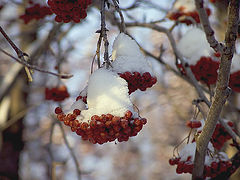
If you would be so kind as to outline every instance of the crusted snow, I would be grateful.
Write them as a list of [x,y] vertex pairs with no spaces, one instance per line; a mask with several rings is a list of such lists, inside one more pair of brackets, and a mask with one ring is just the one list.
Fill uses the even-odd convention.
[[128,92],[127,82],[123,79],[113,72],[110,71],[103,68],[97,70],[90,76],[88,84],[87,93],[88,94],[87,98],[88,110],[83,110],[81,113],[81,118],[85,121],[89,120],[93,115],[98,115],[107,114],[109,113],[116,116],[124,116],[125,112],[129,110],[133,112],[133,106],[130,100]]
[[116,38],[113,44],[112,59],[114,60],[112,64],[113,71],[120,73],[126,72],[127,71],[132,72],[136,72],[136,71],[140,73],[149,72],[153,76],[153,72],[150,64],[142,53],[136,41],[127,35],[123,33],[120,33]]
[[177,48],[180,52],[186,59],[187,62],[192,65],[195,65],[199,59],[203,56],[211,56],[214,52],[207,41],[205,34],[201,29],[197,28],[192,28],[192,29],[185,33],[178,43],[177,46]]
[[232,59],[231,72],[231,73],[235,73],[234,72],[240,71],[240,55],[236,54],[235,53]]

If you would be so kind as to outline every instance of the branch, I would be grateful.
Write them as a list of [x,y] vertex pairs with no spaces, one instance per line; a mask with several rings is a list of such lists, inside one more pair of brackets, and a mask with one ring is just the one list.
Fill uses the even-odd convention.
[[203,0],[195,0],[195,4],[199,15],[200,21],[205,32],[207,40],[212,48],[217,52],[223,52],[223,45],[217,41],[214,35],[214,32],[210,25],[209,21],[208,16],[205,9],[204,8],[204,4]]
[[28,61],[22,61],[22,60],[15,57],[10,54],[4,50],[0,48],[1,53],[2,52],[16,61],[21,64],[30,69],[33,69],[38,71],[44,73],[50,74],[61,78],[66,79],[73,77],[73,75],[69,74],[60,74],[48,71],[40,68],[34,65],[31,65],[26,62]]
[[119,14],[121,21],[120,31],[126,33],[126,25],[125,24],[123,15],[121,11],[117,2],[117,0],[112,0],[112,1],[114,4],[115,9]]
[[109,43],[107,38],[107,34],[106,31],[108,31],[106,27],[105,16],[105,3],[109,0],[101,0],[101,33],[100,37],[102,35],[104,43],[104,50],[105,48],[104,55],[104,60],[106,64],[106,68],[108,69],[110,64],[109,58],[108,47]]
[[76,167],[77,172],[78,180],[81,180],[81,173],[80,169],[76,155],[75,155],[73,150],[70,145],[66,137],[66,135],[62,125],[59,121],[58,124],[61,130],[64,140],[65,143],[73,159],[74,163]]
[[[229,5],[228,26],[227,31],[225,35],[225,45],[226,45],[223,49],[223,53],[221,58],[218,76],[216,87],[216,90],[214,95],[213,102],[211,106],[205,122],[205,126],[203,128],[202,132],[196,141],[197,145],[195,156],[194,166],[192,179],[202,178],[203,175],[205,156],[208,144],[213,133],[218,120],[219,120],[222,109],[227,99],[230,94],[230,90],[228,87],[228,83],[230,74],[231,62],[235,48],[235,43],[237,35],[237,30],[239,15],[239,0],[232,0]],[[198,1],[200,1],[196,0],[196,5]]]

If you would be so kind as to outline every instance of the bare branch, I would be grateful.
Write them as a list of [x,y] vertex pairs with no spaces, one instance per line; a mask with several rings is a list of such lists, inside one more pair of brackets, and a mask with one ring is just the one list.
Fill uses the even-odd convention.
[[121,27],[120,31],[126,33],[126,28],[123,15],[116,0],[112,0],[112,1],[114,4],[115,9],[119,14],[121,20],[121,24],[120,29]]
[[31,65],[26,62],[28,61],[23,61],[13,56],[4,50],[0,48],[1,53],[2,52],[16,61],[24,66],[28,67],[30,69],[36,70],[40,72],[50,74],[56,76],[60,78],[67,79],[73,77],[73,75],[69,74],[60,74],[48,71],[40,68],[34,65]]
[[106,64],[106,68],[108,69],[110,64],[109,58],[108,47],[109,43],[107,38],[107,34],[106,31],[107,31],[105,19],[106,19],[105,16],[105,6],[108,0],[101,0],[101,34],[103,38],[104,44],[104,60]]

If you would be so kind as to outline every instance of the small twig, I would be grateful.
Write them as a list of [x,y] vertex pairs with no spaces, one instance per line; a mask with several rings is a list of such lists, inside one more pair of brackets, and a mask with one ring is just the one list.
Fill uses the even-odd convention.
[[81,172],[78,162],[77,158],[74,152],[67,139],[66,136],[65,132],[61,123],[59,121],[58,124],[61,130],[64,140],[65,143],[73,159],[74,163],[75,164],[78,178],[78,180],[81,180]]
[[120,31],[126,33],[126,28],[123,15],[116,0],[112,0],[112,1],[114,4],[115,9],[119,14],[121,21]]
[[106,64],[106,68],[108,69],[110,65],[109,57],[108,48],[109,43],[107,38],[107,34],[106,31],[107,31],[105,19],[105,3],[109,0],[101,0],[101,34],[103,38],[104,44],[104,60]]
[[[4,37],[8,42],[14,50],[16,53],[19,59],[20,59],[24,62],[28,62],[27,61],[25,58],[26,55],[28,58],[28,55],[18,48],[6,33],[2,28],[0,25],[0,31]],[[25,65],[25,70],[27,75],[30,82],[32,82],[31,70],[30,72],[29,70]]]
[[29,68],[30,69],[31,69],[44,73],[50,74],[61,78],[66,79],[73,77],[73,75],[69,74],[60,74],[52,72],[42,69],[41,69],[38,67],[37,66],[28,64],[27,61],[23,61],[13,56],[4,50],[0,48],[1,53],[2,52],[16,61],[24,66]]

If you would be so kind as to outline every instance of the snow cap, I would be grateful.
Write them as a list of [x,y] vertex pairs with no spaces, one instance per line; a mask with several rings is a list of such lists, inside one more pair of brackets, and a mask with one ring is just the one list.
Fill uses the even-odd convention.
[[177,46],[177,48],[180,52],[186,59],[187,62],[191,65],[195,65],[199,59],[203,56],[210,56],[215,53],[214,52],[207,41],[205,33],[202,30],[198,28],[192,28],[192,29],[185,33],[178,43]]
[[141,73],[148,72],[153,76],[153,72],[151,66],[144,56],[140,50],[140,49],[135,40],[132,39],[127,35],[123,33],[120,33],[115,40],[113,44],[112,58],[114,60],[112,64],[113,70],[118,73],[123,73],[128,71],[131,72],[137,72]]
[[97,70],[90,76],[88,84],[87,93],[88,94],[87,98],[88,110],[82,110],[81,114],[85,120],[89,119],[94,115],[98,115],[107,114],[109,113],[115,116],[118,116],[123,117],[126,111],[129,110],[132,112],[134,112],[132,103],[131,103],[128,92],[127,82],[115,73],[103,68]]
[[120,33],[116,38],[114,41],[113,46],[112,54],[112,58],[114,61],[117,57],[122,56],[136,56],[141,55],[140,49],[137,43],[132,38],[127,35],[123,33]]

